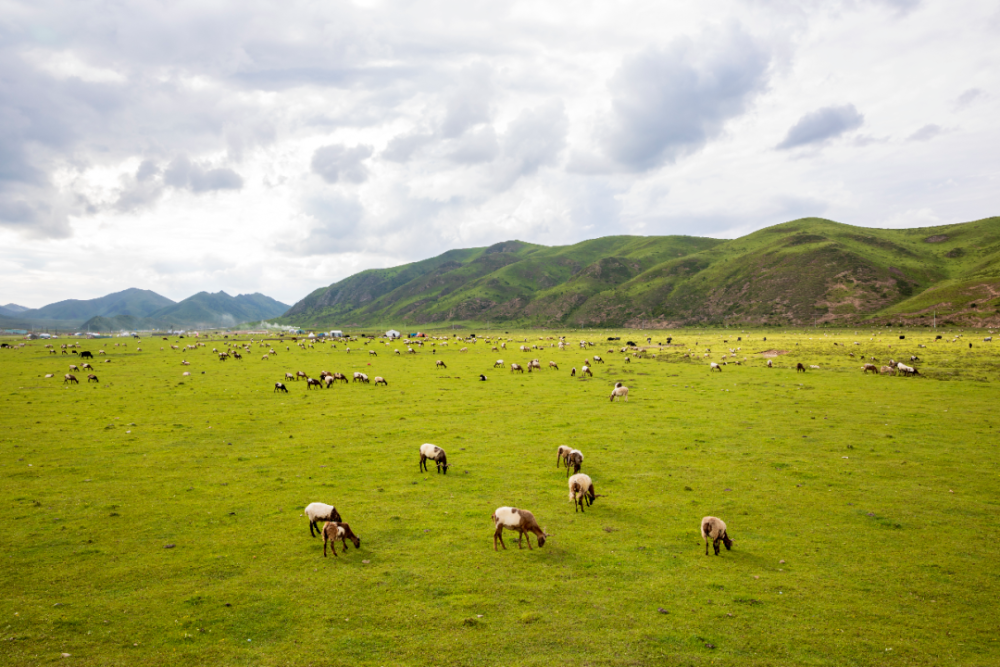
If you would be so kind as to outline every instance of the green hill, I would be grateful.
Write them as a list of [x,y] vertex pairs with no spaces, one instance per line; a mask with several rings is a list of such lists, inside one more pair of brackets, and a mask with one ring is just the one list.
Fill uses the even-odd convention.
[[438,257],[393,268],[365,271],[314,292],[293,306],[280,321],[314,327],[390,324],[411,326],[451,322],[507,322],[512,325],[669,327],[702,324],[800,324],[818,322],[850,323],[869,319],[928,322],[935,311],[939,318],[971,324],[1000,325],[1000,218],[931,228],[895,230],[860,228],[815,217],[779,224],[730,241],[693,237],[606,237],[560,248],[511,241],[489,247],[449,251]]
[[160,309],[144,317],[137,317],[127,314],[95,317],[80,325],[82,330],[102,331],[148,329],[187,329],[232,326],[245,322],[253,322],[276,317],[288,310],[288,306],[262,294],[239,295],[235,297],[221,291],[217,293],[200,292],[182,301]]
[[19,318],[27,320],[70,320],[78,322],[99,316],[110,317],[117,315],[129,315],[135,317],[145,317],[176,302],[149,290],[131,288],[120,292],[110,294],[103,297],[87,300],[72,299],[58,302],[37,309],[23,311],[17,314]]

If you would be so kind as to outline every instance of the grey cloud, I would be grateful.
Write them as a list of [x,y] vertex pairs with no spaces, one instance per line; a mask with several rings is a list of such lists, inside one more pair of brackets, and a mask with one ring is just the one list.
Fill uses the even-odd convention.
[[863,115],[859,113],[853,104],[839,106],[831,106],[822,108],[804,115],[795,125],[790,128],[785,138],[776,148],[780,150],[785,150],[797,147],[811,145],[820,145],[847,132],[861,127],[864,121]]
[[944,133],[944,129],[935,124],[929,124],[920,128],[908,137],[907,136],[907,141],[928,141]]
[[308,197],[303,203],[302,210],[315,221],[305,238],[294,242],[278,244],[279,250],[296,255],[315,255],[332,254],[359,250],[363,239],[357,232],[365,211],[360,202],[353,198],[334,196]]
[[362,183],[368,178],[368,170],[361,162],[373,155],[373,147],[366,145],[358,145],[351,148],[341,145],[329,145],[318,149],[314,152],[311,163],[312,171],[317,174],[325,181],[332,184],[341,181],[351,183]]
[[457,137],[476,125],[489,122],[492,116],[491,105],[493,90],[491,69],[479,63],[460,73],[458,87],[445,99],[445,116],[440,128],[442,136],[449,138]]
[[971,88],[966,90],[957,97],[955,103],[955,107],[958,109],[963,109],[975,102],[982,99],[985,95],[984,91],[978,88]]
[[152,160],[146,159],[139,166],[135,175],[136,180],[140,182],[144,182],[160,175],[161,170],[157,164]]
[[495,129],[491,126],[486,126],[477,130],[466,133],[457,143],[456,147],[449,153],[448,158],[455,162],[468,164],[472,164],[492,161],[499,153],[500,148]]
[[502,162],[499,173],[501,187],[508,187],[521,177],[535,173],[542,166],[555,164],[565,147],[569,124],[562,102],[553,102],[535,109],[524,110],[508,127],[502,138],[501,145]]
[[413,132],[406,134],[398,135],[389,141],[386,148],[380,155],[381,158],[390,161],[404,163],[409,161],[416,152],[433,141],[436,136],[432,133]]
[[164,183],[179,189],[187,189],[196,194],[219,190],[240,190],[243,185],[243,178],[230,168],[206,168],[199,164],[193,162],[184,155],[174,159],[164,172]]
[[725,122],[744,113],[753,98],[766,88],[771,57],[765,48],[737,26],[731,25],[720,32],[702,35],[699,40],[679,39],[665,49],[649,49],[625,61],[610,82],[613,110],[607,130],[599,134],[606,154],[628,169],[639,171],[656,167],[698,150],[721,133]]

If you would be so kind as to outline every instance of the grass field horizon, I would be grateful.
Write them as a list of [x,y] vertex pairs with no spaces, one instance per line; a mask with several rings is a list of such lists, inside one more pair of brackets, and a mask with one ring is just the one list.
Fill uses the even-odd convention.
[[[651,665],[994,665],[1000,662],[998,619],[1000,480],[997,451],[1000,356],[979,330],[771,329],[476,331],[482,340],[405,353],[407,341],[319,343],[302,351],[288,337],[221,363],[211,351],[233,341],[212,336],[200,350],[183,350],[191,338],[81,341],[82,349],[109,352],[93,361],[99,384],[62,385],[73,355],[49,355],[42,340],[0,351],[0,499],[7,532],[1,542],[0,665],[38,665],[61,661],[90,665],[493,665],[524,664]],[[321,540],[312,539],[301,508],[313,500],[334,504],[361,539],[361,547],[323,559]],[[493,552],[491,513],[502,504],[530,509],[551,537],[543,548],[519,550],[507,532],[507,551]],[[582,515],[567,500],[566,471],[555,466],[556,448],[564,443],[580,449],[601,498]],[[289,394],[273,393],[274,382],[299,369],[316,378],[321,370],[385,376],[388,388],[351,383],[319,391],[288,381]],[[706,514],[726,520],[734,550],[706,558],[697,525]],[[862,357],[908,361],[913,354],[923,377],[862,376]],[[446,449],[449,474],[419,473],[417,448],[427,441]],[[594,355],[604,357],[591,378],[570,378],[569,371]],[[508,364],[540,358],[542,371],[512,375]],[[617,352],[628,339],[644,345],[653,338],[643,359]],[[616,380],[630,386],[629,403],[608,402]],[[708,370],[725,352],[730,363],[718,374]],[[486,335],[512,341],[496,354]],[[821,367],[796,374],[795,363]],[[568,348],[550,348],[564,333]]]

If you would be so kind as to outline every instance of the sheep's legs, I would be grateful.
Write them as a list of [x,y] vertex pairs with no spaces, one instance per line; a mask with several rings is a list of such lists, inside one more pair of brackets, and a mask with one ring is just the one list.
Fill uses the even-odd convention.
[[426,470],[426,457],[422,455],[421,456],[420,463],[419,467],[421,472],[425,472]]
[[522,531],[520,534],[522,539],[526,541],[530,551],[533,547],[531,546],[529,534],[526,532]]
[[494,547],[495,551],[498,551],[497,546],[497,540],[499,539],[500,544],[506,551],[506,547],[503,540],[502,534],[502,530],[503,530],[502,526],[498,526],[495,532],[494,537]]

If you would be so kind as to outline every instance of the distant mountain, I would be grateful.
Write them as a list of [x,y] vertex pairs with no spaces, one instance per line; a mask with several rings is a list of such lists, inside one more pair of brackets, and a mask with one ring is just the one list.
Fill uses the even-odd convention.
[[71,299],[51,304],[38,309],[20,311],[17,316],[25,319],[66,320],[81,321],[100,316],[107,317],[118,315],[129,315],[135,317],[145,317],[159,310],[174,304],[175,302],[152,291],[132,288],[123,291],[88,300]]
[[256,322],[281,316],[290,306],[258,293],[233,297],[222,291],[215,293],[201,292],[182,301],[160,309],[144,317],[136,317],[126,314],[111,316],[97,316],[80,325],[82,330],[107,331],[126,329],[187,329],[232,326],[246,322]]
[[451,250],[437,257],[389,269],[363,271],[312,293],[291,307],[279,322],[314,327],[390,324],[400,326],[452,322],[505,322],[511,325],[669,327],[724,324],[779,325],[878,320],[929,324],[935,311],[938,319],[982,326],[1000,326],[1000,218],[937,227],[889,230],[856,227],[823,219],[809,218],[776,225],[730,241],[695,237],[605,237],[559,248],[511,241],[486,248]]
[[5,304],[7,305],[0,306],[0,310],[3,310],[12,313],[20,313],[31,309],[12,303]]

